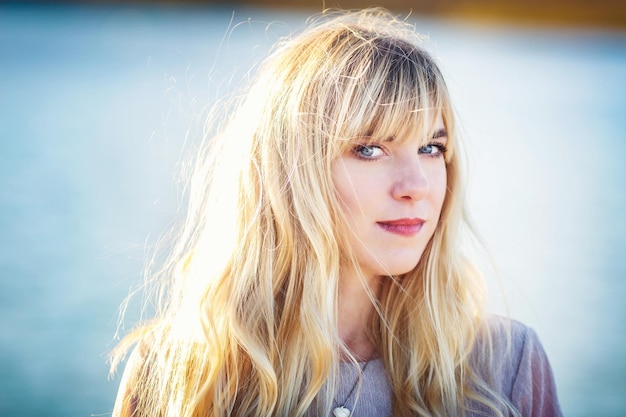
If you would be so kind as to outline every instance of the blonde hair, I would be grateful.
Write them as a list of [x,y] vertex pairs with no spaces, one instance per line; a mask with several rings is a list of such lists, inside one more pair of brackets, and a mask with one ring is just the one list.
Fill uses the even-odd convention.
[[127,388],[116,414],[139,416],[286,416],[329,415],[339,358],[346,350],[337,330],[337,293],[340,259],[356,260],[345,241],[345,220],[334,190],[329,165],[356,138],[427,137],[435,119],[441,113],[448,135],[446,162],[448,185],[439,225],[414,271],[385,280],[378,300],[371,296],[377,310],[372,323],[373,338],[384,361],[392,389],[392,415],[463,415],[465,399],[475,399],[500,415],[504,403],[471,368],[468,359],[483,325],[482,279],[463,255],[462,246],[465,217],[463,186],[453,111],[443,76],[412,27],[378,8],[363,11],[325,14],[299,35],[282,41],[264,63],[246,95],[221,131],[209,140],[199,156],[191,185],[188,217],[178,243],[160,277],[162,284],[156,318],[125,338],[116,350],[113,368],[133,342],[141,341],[134,353],[139,358],[125,374]]

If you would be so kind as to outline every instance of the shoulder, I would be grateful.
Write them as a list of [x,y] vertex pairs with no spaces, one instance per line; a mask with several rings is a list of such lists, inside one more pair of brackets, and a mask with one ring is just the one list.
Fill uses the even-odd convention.
[[128,417],[136,415],[137,401],[137,389],[146,378],[148,370],[148,359],[152,344],[152,338],[142,338],[136,345],[127,359],[121,379],[113,411],[113,417]]
[[504,359],[515,362],[519,361],[525,350],[541,347],[541,344],[535,330],[516,320],[495,315],[490,315],[486,317],[477,342],[480,345],[487,345],[493,350],[493,354],[498,358]]
[[478,333],[472,354],[471,364],[477,374],[501,393],[509,397],[513,386],[514,378],[520,367],[524,350],[528,347],[527,340],[537,338],[536,334],[527,326],[517,321],[500,316],[488,315],[485,319]]
[[522,416],[561,416],[560,412],[552,370],[548,358],[536,332],[531,328],[518,321],[498,316],[488,316],[481,331],[477,341],[473,359],[477,367],[478,373],[504,396],[519,410]]

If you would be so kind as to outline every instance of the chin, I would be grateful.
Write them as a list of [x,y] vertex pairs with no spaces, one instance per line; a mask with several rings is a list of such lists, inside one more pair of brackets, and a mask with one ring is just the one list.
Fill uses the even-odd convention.
[[397,276],[405,274],[414,270],[418,266],[419,261],[415,261],[417,262],[412,262],[404,264],[400,264],[390,265],[384,270],[386,271],[381,271],[382,275],[393,276]]

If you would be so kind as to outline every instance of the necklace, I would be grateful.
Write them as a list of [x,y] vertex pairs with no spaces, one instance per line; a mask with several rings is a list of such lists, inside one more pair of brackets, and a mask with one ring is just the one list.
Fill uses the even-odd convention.
[[357,386],[359,381],[364,375],[366,369],[370,361],[366,361],[364,366],[360,370],[360,376],[358,375],[350,391],[341,405],[333,398],[333,403],[337,406],[333,410],[333,415],[336,417],[351,417],[351,410],[346,407],[347,404]]

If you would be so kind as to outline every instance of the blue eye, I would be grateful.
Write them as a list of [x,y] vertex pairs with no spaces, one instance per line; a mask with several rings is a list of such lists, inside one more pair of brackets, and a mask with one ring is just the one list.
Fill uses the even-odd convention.
[[373,145],[356,145],[353,150],[353,153],[358,157],[364,159],[375,159],[383,155],[384,153],[381,147]]
[[433,157],[439,157],[443,155],[448,149],[442,143],[438,143],[430,143],[418,149],[418,153]]

